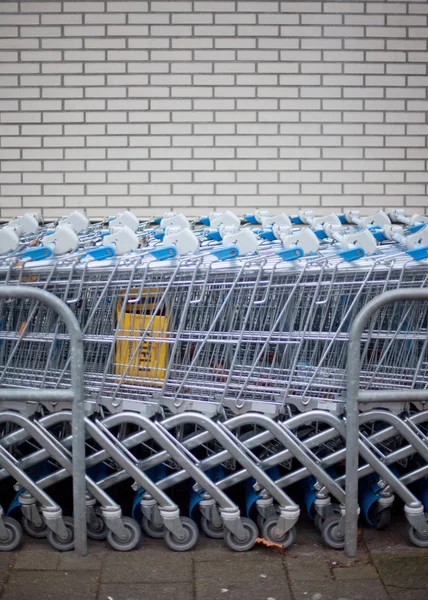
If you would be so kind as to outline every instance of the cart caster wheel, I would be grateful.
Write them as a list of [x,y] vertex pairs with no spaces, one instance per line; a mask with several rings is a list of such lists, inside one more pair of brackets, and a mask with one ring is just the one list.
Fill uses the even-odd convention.
[[74,549],[74,522],[73,518],[69,517],[63,517],[63,521],[67,531],[67,539],[61,539],[55,532],[48,528],[47,538],[52,547],[57,550],[61,552],[65,552],[70,551]]
[[333,515],[325,520],[321,528],[321,535],[324,542],[328,547],[335,549],[343,549],[345,544],[345,540],[344,535],[340,534],[338,526],[341,518],[340,516]]
[[245,552],[251,550],[255,544],[258,536],[258,529],[255,523],[251,520],[247,518],[241,518],[242,526],[244,527],[246,534],[245,540],[238,540],[233,533],[229,530],[225,528],[225,542],[228,547],[232,550],[238,552]]
[[22,517],[21,522],[22,528],[26,534],[33,538],[38,539],[46,539],[48,532],[48,528],[44,522],[41,526],[37,526],[25,517]]
[[95,519],[92,519],[91,522],[87,521],[87,534],[88,538],[98,541],[102,541],[106,539],[108,533],[108,529],[101,515],[96,509],[95,513],[96,515]]
[[195,523],[192,519],[185,517],[181,517],[180,520],[185,532],[185,536],[183,539],[179,539],[172,534],[170,530],[166,530],[165,535],[165,541],[169,548],[177,552],[183,552],[191,550],[196,544],[198,539],[199,533],[198,529]]
[[[325,520],[319,513],[315,512],[315,514],[313,518],[314,525],[317,530],[321,532],[322,526]],[[331,507],[333,510],[333,515],[329,515],[331,516],[336,515],[340,516],[341,514],[341,510],[339,505],[337,504],[332,504]]]
[[133,519],[129,517],[123,517],[122,521],[127,533],[127,537],[123,540],[118,538],[110,529],[107,533],[107,541],[112,548],[117,551],[126,552],[134,550],[141,540],[141,530],[137,522]]
[[409,538],[413,545],[414,545],[421,548],[428,548],[428,536],[422,536],[414,527],[410,526],[408,532]]
[[224,539],[224,527],[222,523],[219,527],[214,525],[213,523],[204,517],[201,517],[201,528],[206,536],[212,539]]
[[391,512],[390,508],[385,508],[379,512],[369,511],[368,519],[376,530],[382,530],[386,528],[390,525],[391,521]]
[[295,542],[296,536],[296,529],[294,526],[284,534],[284,533],[277,534],[276,529],[278,518],[273,518],[266,521],[262,533],[263,537],[269,541],[277,544],[281,544],[284,549],[288,548]]
[[324,522],[324,520],[320,514],[316,513],[313,518],[313,523],[316,530],[320,532],[323,524]]
[[260,514],[258,514],[257,517],[256,521],[257,525],[260,535],[262,535],[263,528],[266,521],[266,519]]
[[23,531],[21,525],[14,519],[10,517],[3,517],[3,522],[7,532],[7,539],[0,539],[0,552],[8,552],[16,550],[21,544],[23,539]]
[[165,536],[165,526],[162,524],[157,525],[143,516],[141,525],[144,532],[148,537],[155,539],[163,539]]

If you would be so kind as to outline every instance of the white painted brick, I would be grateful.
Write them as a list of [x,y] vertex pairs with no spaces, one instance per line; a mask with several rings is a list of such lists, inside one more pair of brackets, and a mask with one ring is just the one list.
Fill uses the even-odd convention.
[[[214,17],[215,23],[220,25],[243,24],[255,24],[257,19],[256,14],[235,14],[228,13],[224,14],[215,14]],[[260,20],[260,16],[261,17],[266,15],[260,15],[259,20],[260,25],[264,22]],[[274,15],[275,20],[279,15]],[[184,16],[187,17],[187,15]]]
[[348,172],[344,173],[345,172],[341,171],[336,172],[322,172],[322,181],[326,183],[353,183],[362,182],[362,173],[358,172]]
[[18,27],[8,26],[10,27],[6,26],[4,27],[0,26],[0,37],[7,38],[13,37],[17,37],[18,35]]
[[[214,140],[212,136],[204,136],[200,135],[198,136],[195,135],[191,136],[174,136],[172,139],[172,146],[203,146],[205,147],[214,145]],[[165,140],[169,141],[169,138],[165,138]]]
[[[271,39],[261,38],[257,40],[258,46],[261,49],[297,49],[299,46],[299,40],[290,38],[275,38]],[[309,42],[312,40],[302,40],[302,48],[303,46],[303,42]]]
[[[20,33],[22,37],[57,37],[61,36],[61,28],[57,26],[48,26],[44,27],[40,25],[36,27],[20,27]],[[2,28],[0,26],[0,35]]]
[[[241,50],[243,51],[238,50],[237,55],[238,60],[246,61],[250,61],[254,60],[259,61],[273,61],[278,60],[279,54],[277,51],[261,50],[251,51],[253,50]],[[233,60],[233,58],[229,58],[229,60]]]
[[[303,14],[301,17],[301,23],[304,25],[342,25],[342,15],[338,14],[335,15],[331,14],[327,14],[323,15],[316,13],[318,14]],[[350,22],[349,24],[351,25],[354,23]]]
[[[126,14],[101,14],[97,13],[95,14],[85,14],[84,19],[85,25],[88,24],[122,24],[126,23]],[[65,15],[66,19],[72,16],[79,16],[77,15]]]
[[425,185],[419,184],[405,184],[401,184],[385,185],[385,194],[395,194],[400,193],[406,195],[421,195],[425,194]]
[[321,27],[317,26],[281,26],[280,32],[281,36],[288,37],[321,37]]
[[[191,100],[183,99],[155,99],[157,100],[152,102],[152,106],[156,111],[173,110],[191,110],[192,106]],[[198,107],[195,103],[195,108],[198,109]],[[198,102],[203,102],[202,100]],[[214,101],[210,101],[211,103]]]
[[376,172],[366,173],[364,177],[364,182],[372,182],[389,183],[394,182],[399,183],[404,182],[404,173],[396,171],[392,172],[384,171],[382,172]]
[[17,86],[18,84],[18,77],[13,75],[0,75],[0,86]]
[[[39,49],[39,39],[23,38],[13,38],[13,46],[15,50],[24,49]],[[0,49],[4,49],[6,50],[10,49],[11,45],[11,38],[0,38]]]
[[[144,25],[118,25],[116,26],[107,26],[107,36],[122,36],[126,37],[133,36],[148,36],[148,26]],[[92,32],[87,35],[103,35],[103,32],[99,33]],[[165,36],[165,29],[163,34]]]
[[[248,194],[250,195],[257,194],[257,186],[253,183],[237,183],[235,184],[229,183],[224,185],[222,184],[217,184],[216,189],[217,194],[221,195],[224,194]],[[262,189],[266,186],[268,186],[271,184],[260,184],[260,193],[273,193],[268,191],[266,192]]]
[[337,146],[341,145],[341,138],[338,136],[327,136],[324,135],[320,136],[305,136],[301,138],[301,146],[314,146],[318,147],[321,146]]
[[405,88],[386,88],[386,98],[404,98],[406,99],[410,97],[414,99],[419,98],[426,98],[426,91],[424,87],[414,88],[407,87]]
[[144,50],[107,50],[107,60],[117,60],[121,61],[136,60],[147,60],[150,54]]
[[1,194],[6,196],[10,195],[11,196],[34,195],[41,195],[41,185],[1,185]]
[[63,150],[59,148],[39,148],[35,149],[22,149],[22,155],[24,159],[61,159],[63,155]]
[[[320,87],[322,86],[313,88],[309,87],[308,88],[302,87],[300,91],[301,98],[340,98],[342,95],[342,88],[338,87]],[[354,89],[353,87],[348,89]]]
[[0,98],[8,98],[12,97],[17,98],[35,98],[39,97],[40,92],[38,88],[9,88],[3,87],[5,88],[0,88]]
[[115,135],[139,135],[148,133],[148,124],[124,123],[117,123],[113,124],[107,124],[107,133]]
[[42,172],[38,173],[23,173],[23,184],[29,184],[33,183],[38,184],[53,184],[57,183],[59,184],[63,183],[63,173],[53,173]]
[[[0,51],[0,61],[9,62],[16,62],[18,59],[18,52],[14,51]],[[26,58],[22,56],[22,60],[26,60]]]
[[[204,38],[178,38],[176,39],[172,39],[171,42],[172,48],[183,49],[188,49],[199,48],[197,49],[206,48],[212,48],[214,44],[212,39]],[[161,40],[166,42],[164,46],[165,48],[169,47],[169,39]],[[157,40],[154,38],[154,42]]]
[[60,62],[62,63],[42,63],[42,73],[57,73],[61,74],[70,73],[83,73],[83,63],[67,63]]
[[[83,23],[83,14],[41,14],[41,21],[42,25],[78,25]],[[98,18],[102,17],[98,14]]]
[[90,100],[86,99],[82,100],[76,99],[71,99],[69,100],[65,100],[64,106],[65,110],[77,111],[79,110],[105,110],[105,100]]
[[320,63],[306,63],[301,65],[301,73],[324,73],[328,74],[333,73],[340,73],[342,69],[342,65],[339,63],[331,63],[324,62]]
[[122,49],[126,47],[126,38],[85,38],[83,40],[85,48],[96,49],[102,49],[100,48],[109,49]]
[[[232,98],[248,97],[252,98],[256,96],[256,89],[253,87],[238,87],[232,86],[234,87],[226,87],[214,88],[214,93],[215,97],[234,97]],[[264,94],[258,94],[261,96]]]
[[105,51],[85,50],[81,51],[71,51],[73,52],[65,51],[64,54],[64,60],[69,61],[67,60],[74,61],[105,61]]
[[350,2],[341,1],[337,2],[323,2],[323,11],[326,13],[333,13],[340,12],[347,13],[360,13],[364,12],[364,3],[356,1]]
[[203,0],[205,1],[194,1],[194,12],[229,12],[233,13],[235,9],[235,5],[229,1],[220,1],[222,0],[209,1]]
[[72,2],[63,2],[63,8],[64,12],[104,12],[104,3],[97,1],[92,2],[90,1],[77,1],[73,0]]
[[70,135],[78,133],[80,135],[103,135],[105,132],[105,124],[96,124],[90,123],[92,124],[83,124],[75,125],[77,124],[67,125],[67,123],[64,127],[64,135]]
[[[150,70],[152,71],[161,72],[165,72],[178,73],[212,73],[212,65],[208,63],[170,63],[170,69],[167,63],[153,63],[152,67],[156,67]],[[128,65],[128,71],[132,72],[133,65]],[[157,65],[160,65],[164,68],[160,69],[156,69]],[[148,72],[145,68],[139,72]],[[243,68],[240,72],[246,71]]]
[[[201,99],[197,99],[193,102],[195,110],[231,110],[235,108],[233,100],[227,99],[219,99],[214,99],[205,100]],[[238,109],[243,108],[240,105],[241,102],[245,103],[250,101],[248,100],[238,100]],[[175,106],[171,106],[172,110],[176,108]],[[256,101],[251,101],[252,103]],[[275,105],[276,108],[276,102]]]
[[11,73],[15,74],[24,73],[35,73],[39,72],[39,65],[32,63],[0,63],[0,73]]
[[[199,183],[208,182],[217,182],[224,183],[228,182],[232,183],[235,182],[235,172],[211,171],[209,172],[196,172],[194,175],[195,182]],[[243,173],[246,177],[242,177],[242,181],[249,181],[250,175],[249,173]],[[256,173],[258,177],[257,181],[267,180],[262,178],[264,174]],[[239,174],[238,175],[238,181],[240,181]]]
[[[259,12],[263,13],[268,12],[278,12],[278,2],[272,2],[267,0],[263,0],[263,3],[257,3],[251,4],[251,12]],[[238,12],[249,12],[249,6],[248,2],[238,2],[237,5]]]
[[61,110],[62,104],[60,100],[52,100],[45,99],[41,100],[25,100],[21,102],[21,110],[50,111]]
[[404,62],[406,59],[406,54],[403,52],[388,51],[386,52],[366,52],[366,61],[383,62]]
[[390,112],[385,112],[385,122],[393,122],[402,123],[413,122],[420,123],[424,122],[425,118],[424,113],[402,112],[396,112],[398,113]]
[[125,73],[126,69],[126,63],[86,63],[85,66],[85,73]]
[[[420,4],[413,3],[409,4],[409,13],[412,14],[428,14],[428,7],[425,3],[421,4]],[[399,12],[403,12],[405,11],[401,11]]]
[[84,147],[84,136],[59,136],[57,137],[44,137],[44,147],[63,147],[65,148],[70,147]]
[[[352,147],[354,148],[323,148],[323,156],[326,158],[356,159],[359,159],[363,157],[363,148],[358,148]],[[376,149],[377,157],[380,150]]]
[[[21,174],[19,173],[0,173],[0,185],[3,184],[20,184],[21,182]],[[30,180],[30,182],[24,181],[24,183],[32,183]]]
[[44,171],[59,171],[63,172],[76,171],[83,171],[85,167],[84,166],[84,160],[62,160],[58,161],[52,160],[47,160],[43,162],[44,166]]
[[157,0],[151,0],[151,12],[179,12],[192,12],[192,2],[180,1],[176,1],[172,2],[170,1],[164,2]]
[[88,172],[71,172],[65,174],[65,183],[85,183],[89,184],[102,183],[106,183],[107,179],[106,173]]
[[389,2],[385,3],[377,2],[367,2],[367,13],[374,13],[406,13],[406,5],[398,2],[393,3]]
[[255,63],[235,63],[215,63],[214,68],[215,73],[255,73]]
[[[58,75],[22,75],[20,78],[20,85],[25,86],[54,86],[61,85],[61,77]],[[3,78],[0,76],[0,85],[3,81]],[[3,83],[6,85],[11,85],[6,82]]]
[[406,135],[408,136],[385,136],[385,144],[388,148],[388,146],[408,147],[414,146],[415,147],[422,147],[426,145],[425,141],[425,137],[421,136],[412,136]]
[[22,135],[39,135],[43,136],[50,135],[62,135],[62,125],[56,124],[47,124],[43,123],[41,124],[36,124],[22,125]]
[[[237,159],[246,159],[259,158],[264,159],[268,158],[275,159],[278,157],[278,148],[258,147],[253,148],[249,147],[245,148],[237,148],[236,155]],[[260,162],[259,167],[260,169]]]
[[128,159],[139,159],[148,158],[149,153],[147,148],[109,148],[107,151],[107,157],[115,159],[116,158],[123,159],[127,158]]
[[[147,110],[149,106],[148,100],[132,100],[128,98],[124,100],[107,100],[107,106],[108,110]],[[136,120],[136,113],[133,113],[133,119],[130,120]],[[146,114],[149,116],[150,112]]]
[[31,112],[27,113],[23,112],[5,112],[0,115],[0,122],[3,123],[41,123],[41,113],[35,112]]
[[[130,184],[130,194],[136,194],[159,195],[171,195],[171,184],[146,184],[142,185],[136,184]],[[180,193],[178,189],[176,193]],[[125,191],[121,193],[126,193]],[[172,200],[170,197],[170,202]]]
[[107,123],[118,122],[123,123],[127,121],[127,113],[125,112],[102,111],[104,112],[90,112],[86,113],[86,122],[91,123],[98,122]]
[[[62,52],[53,50],[48,52],[48,50],[44,51],[39,50],[37,51],[27,52],[25,51],[21,52],[21,60],[25,62],[26,61],[46,62],[55,61],[61,61],[62,57]],[[13,60],[11,57],[7,60]],[[0,54],[0,61],[1,59],[1,53]],[[13,52],[9,54],[14,54]]]
[[84,113],[77,111],[69,111],[65,112],[43,112],[43,121],[47,123],[61,122],[74,123],[80,123],[84,121]]
[[0,13],[16,13],[18,10],[18,3],[16,2],[4,2],[0,4]]
[[350,63],[344,65],[344,71],[346,74],[351,73],[356,73],[383,74],[385,71],[385,65],[377,63]]
[[[257,38],[214,38],[214,44],[216,49],[225,48],[243,48],[252,49],[256,48],[257,42],[262,40],[263,38],[255,39]],[[198,38],[194,41],[202,40],[204,38]],[[208,39],[203,41],[209,41]],[[274,46],[271,44],[271,48]]]
[[140,1],[130,1],[124,0],[119,2],[107,2],[107,11],[112,12],[126,13],[129,12],[148,12],[148,2]]
[[136,173],[130,172],[107,172],[107,181],[110,183],[137,183],[148,182],[149,178],[148,173],[134,172]]
[[392,37],[390,38],[406,37],[406,27],[366,27],[366,35],[369,37],[379,37],[383,38]]
[[404,101],[398,100],[365,100],[365,108],[370,111],[371,110],[387,110],[391,111],[396,110],[404,110],[405,106]]
[[386,45],[385,40],[381,39],[367,38],[344,38],[344,45],[345,49],[354,50],[384,50]]
[[105,35],[105,26],[93,26],[86,25],[82,26],[64,26],[64,36],[82,37],[101,36]]
[[[214,15],[206,13],[204,14],[197,13],[189,14],[190,13],[177,14],[171,13],[171,20],[172,24],[188,24],[186,25],[194,24],[214,24]],[[166,17],[168,23],[168,15],[153,15],[159,17]],[[232,15],[226,15],[230,17]]]
[[[342,42],[340,39],[324,38],[316,37],[318,38],[304,38],[300,40],[300,44],[303,49],[314,49],[321,50],[342,49]],[[299,42],[299,40],[296,41]]]

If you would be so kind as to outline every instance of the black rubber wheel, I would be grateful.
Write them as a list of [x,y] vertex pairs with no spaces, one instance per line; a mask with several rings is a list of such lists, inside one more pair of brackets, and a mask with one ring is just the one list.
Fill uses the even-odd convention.
[[247,518],[241,518],[242,526],[244,527],[246,534],[245,540],[238,540],[232,532],[225,527],[225,542],[228,547],[232,550],[238,552],[245,552],[251,550],[255,544],[258,536],[258,529],[255,523],[251,520]]
[[212,539],[224,539],[224,527],[222,523],[219,527],[214,525],[211,521],[202,516],[201,519],[201,528],[206,536]]
[[129,517],[123,517],[122,520],[124,526],[127,532],[127,537],[123,540],[119,539],[111,530],[108,530],[107,535],[107,540],[110,546],[115,550],[123,552],[127,552],[135,549],[140,542],[141,538],[141,530],[137,522],[133,519]]
[[47,538],[52,547],[57,550],[61,552],[65,552],[70,551],[74,549],[74,520],[70,517],[63,517],[63,521],[67,531],[67,537],[64,539],[59,538],[55,532],[48,528]]
[[106,540],[108,532],[108,528],[105,523],[101,515],[96,510],[96,516],[92,520],[87,522],[87,536],[91,539],[97,541],[101,541]]
[[284,534],[278,534],[276,528],[278,519],[274,517],[266,521],[263,530],[262,534],[264,539],[277,544],[281,544],[284,549],[290,547],[294,542],[296,538],[296,529],[294,526]]
[[21,524],[24,531],[27,534],[31,537],[37,539],[46,539],[48,532],[48,527],[44,522],[41,526],[37,526],[28,519],[26,517],[22,516],[21,520]]
[[391,508],[385,508],[378,512],[376,512],[373,506],[373,510],[369,511],[368,515],[368,519],[373,526],[378,530],[382,530],[386,528],[390,525],[391,521]]
[[10,552],[16,550],[21,545],[23,538],[23,531],[21,526],[16,520],[11,517],[3,517],[3,522],[6,529],[7,535],[7,539],[0,539],[0,552]]
[[158,525],[149,520],[143,516],[141,525],[144,532],[148,537],[156,539],[163,539],[165,536],[165,527],[163,523]]
[[321,535],[324,542],[328,547],[335,549],[343,549],[345,544],[345,540],[344,536],[339,531],[338,527],[341,517],[334,515],[325,520],[322,526],[321,531]]
[[428,536],[421,536],[421,535],[413,526],[409,526],[409,528],[408,532],[409,538],[413,545],[414,545],[421,548],[428,548]]
[[[315,511],[315,514],[313,518],[314,525],[317,530],[320,531],[325,520],[320,514]],[[337,515],[341,515],[341,509],[339,505],[337,504],[331,504],[330,508],[331,508],[333,512],[330,516]]]
[[199,532],[197,527],[195,523],[192,519],[185,517],[181,517],[180,520],[185,532],[185,536],[182,540],[177,538],[168,530],[166,530],[165,535],[165,541],[169,548],[177,552],[183,552],[191,550],[196,544],[199,536]]

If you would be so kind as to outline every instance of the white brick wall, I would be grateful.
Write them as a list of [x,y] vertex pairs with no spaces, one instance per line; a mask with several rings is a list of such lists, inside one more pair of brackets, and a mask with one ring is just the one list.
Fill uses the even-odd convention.
[[172,206],[193,214],[232,206],[242,213],[257,206],[292,212],[299,207],[313,207],[320,213],[355,206],[367,213],[380,207],[405,206],[408,212],[427,210],[428,0],[280,1],[255,0],[133,1],[0,1],[0,217],[6,218],[29,209],[40,208],[49,218],[83,207],[94,217],[117,212],[127,206],[141,216],[161,213]]

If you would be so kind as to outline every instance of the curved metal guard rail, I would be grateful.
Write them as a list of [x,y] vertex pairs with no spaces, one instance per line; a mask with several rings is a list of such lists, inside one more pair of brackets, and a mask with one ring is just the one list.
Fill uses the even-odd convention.
[[80,556],[85,556],[87,552],[86,513],[85,494],[86,490],[85,477],[85,436],[84,413],[83,364],[83,336],[79,325],[74,315],[64,302],[49,292],[25,286],[5,286],[0,288],[0,299],[32,299],[48,306],[61,318],[66,326],[70,336],[70,359],[71,385],[70,389],[54,389],[0,388],[0,400],[43,401],[70,401],[72,405],[72,424],[73,436],[72,445],[73,467],[73,497],[74,517],[75,549]]
[[412,390],[376,390],[364,391],[360,390],[360,361],[361,337],[368,322],[379,309],[386,305],[401,301],[428,301],[428,289],[410,288],[406,289],[388,291],[371,300],[358,314],[355,318],[349,333],[347,361],[347,395],[346,424],[346,479],[345,552],[348,557],[355,557],[357,552],[358,491],[358,460],[359,416],[358,403],[363,401],[414,402],[428,401],[428,389]]

